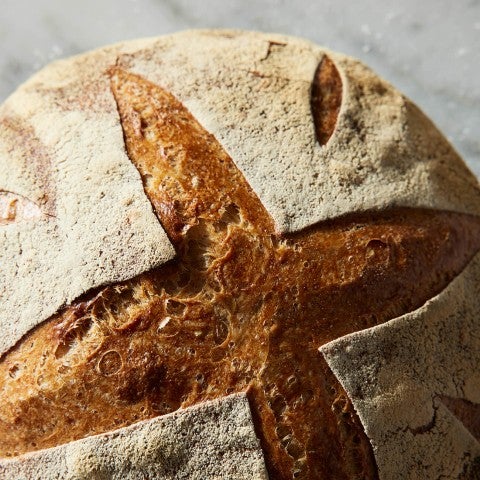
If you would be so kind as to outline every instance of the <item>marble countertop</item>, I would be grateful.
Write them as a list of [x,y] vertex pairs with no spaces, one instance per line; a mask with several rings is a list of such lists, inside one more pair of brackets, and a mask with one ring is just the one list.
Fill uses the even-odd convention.
[[345,52],[361,59],[407,94],[432,118],[460,152],[476,174],[480,176],[480,0],[402,0],[360,0],[353,2],[349,0],[220,0],[2,0],[0,19],[0,101],[4,100],[19,84],[44,65],[52,60],[118,41],[139,37],[153,36],[190,28],[237,28],[286,33],[305,37],[336,50]]

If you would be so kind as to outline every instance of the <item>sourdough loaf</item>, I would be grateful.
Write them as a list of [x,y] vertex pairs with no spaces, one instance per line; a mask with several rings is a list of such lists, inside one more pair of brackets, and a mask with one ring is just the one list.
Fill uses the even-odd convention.
[[408,99],[358,61],[293,37],[236,31],[195,31],[112,46],[48,66],[16,91],[0,109],[0,261],[2,265],[0,316],[0,478],[235,478],[318,479],[474,478],[480,459],[480,192],[478,181],[431,122]]

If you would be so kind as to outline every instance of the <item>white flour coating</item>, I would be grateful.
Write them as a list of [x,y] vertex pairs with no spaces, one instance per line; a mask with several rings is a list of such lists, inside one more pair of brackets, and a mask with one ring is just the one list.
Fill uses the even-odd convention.
[[[161,38],[137,53],[120,57],[119,65],[161,86],[181,100],[203,126],[217,138],[235,162],[274,219],[279,230],[285,233],[301,229],[323,220],[354,212],[397,206],[424,207],[480,214],[480,192],[477,180],[449,144],[433,125],[408,99],[358,61],[326,50],[304,40],[280,35],[225,31],[215,32],[197,31]],[[343,99],[336,131],[324,147],[316,141],[310,103],[310,91],[316,68],[325,54],[333,60],[343,81]]]
[[372,443],[381,480],[457,478],[472,461],[480,456],[480,444],[454,415],[441,402],[439,395],[463,399],[480,404],[480,253],[469,265],[445,290],[415,311],[376,327],[349,335],[331,342],[320,349],[333,371],[348,393]]
[[[225,147],[276,222],[278,230],[286,233],[347,213],[397,206],[423,207],[480,214],[479,183],[428,119],[396,90],[357,61],[294,38],[268,34],[233,32],[187,32],[176,35],[124,43],[50,65],[25,84],[0,108],[0,189],[25,199],[25,204],[38,206],[43,214],[0,226],[0,329],[0,355],[14,345],[24,334],[83,293],[95,287],[133,277],[172,258],[174,252],[143,191],[140,176],[126,154],[116,106],[109,87],[108,68],[117,65],[145,77],[175,95]],[[480,454],[479,444],[436,398],[438,393],[479,402],[480,362],[478,285],[480,281],[478,259],[441,294],[418,311],[369,330],[342,338],[321,349],[351,396],[374,446],[382,478],[437,478],[439,474],[458,475],[467,456]],[[104,476],[116,468],[113,478],[142,478],[135,468],[129,477],[124,472],[138,461],[139,469],[150,464],[136,448],[146,443],[143,426],[168,425],[181,412],[124,429],[141,440],[130,443],[117,431],[3,463],[1,468],[51,468],[63,468],[64,478],[91,478],[90,466]],[[343,101],[336,129],[326,146],[316,143],[310,107],[310,87],[316,68],[326,53],[335,64],[343,81]],[[210,436],[220,453],[241,434],[251,439],[252,429],[246,425],[221,433],[230,423],[221,416]],[[244,459],[223,462],[215,458],[209,466],[241,469],[252,464]],[[174,426],[167,426],[159,444],[177,436],[187,441]],[[200,452],[191,455],[190,461],[203,458]],[[64,459],[81,459],[73,466]]]
[[165,262],[174,256],[174,251],[144,192],[139,173],[126,155],[121,127],[114,100],[109,90],[109,83],[103,72],[111,64],[114,54],[96,53],[84,58],[84,69],[76,69],[74,59],[47,68],[13,95],[0,110],[0,191],[12,192],[39,208],[41,212],[32,218],[20,217],[14,222],[0,226],[0,331],[0,355],[6,351],[31,329],[82,294],[92,288],[130,278]]
[[224,31],[216,32],[198,31],[120,44],[51,64],[18,89],[0,110],[0,190],[12,191],[43,207],[45,218],[30,222],[19,222],[0,228],[2,276],[0,280],[0,326],[4,333],[0,340],[0,355],[14,345],[26,332],[93,287],[129,278],[171,259],[174,253],[142,190],[139,175],[125,154],[122,131],[109,84],[108,69],[115,64],[146,77],[177,96],[206,128],[222,143],[273,217],[280,232],[295,231],[320,221],[353,212],[399,205],[443,209],[480,214],[479,184],[439,132],[407,99],[357,61],[328,51],[343,80],[343,100],[336,131],[325,147],[316,142],[310,107],[310,89],[314,73],[326,50],[303,40],[270,34]]
[[268,480],[263,457],[254,429],[246,394],[237,394],[218,400],[208,402],[107,433],[68,443],[61,446],[27,454],[11,460],[0,460],[0,479],[9,480],[31,479],[66,480],[86,480],[97,479],[120,480],[141,480],[146,479],[166,480]]

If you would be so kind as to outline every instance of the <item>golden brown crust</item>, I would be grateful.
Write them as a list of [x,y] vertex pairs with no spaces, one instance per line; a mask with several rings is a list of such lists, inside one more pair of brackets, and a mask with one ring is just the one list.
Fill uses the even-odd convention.
[[326,144],[333,133],[335,128],[342,101],[342,84],[340,75],[333,62],[328,56],[324,56],[317,69],[312,83],[311,98],[311,103],[312,115],[315,126],[315,131],[318,142],[322,145]]
[[348,333],[381,323],[416,308],[444,288],[480,247],[480,219],[452,213],[399,209],[379,213],[355,214],[283,237],[275,233],[273,221],[218,142],[208,134],[173,96],[139,77],[117,69],[111,71],[112,87],[122,121],[128,154],[142,175],[145,190],[177,251],[177,260],[127,282],[106,287],[78,301],[28,335],[0,362],[0,386],[7,400],[0,405],[0,454],[9,456],[54,445],[109,430],[233,392],[247,390],[270,475],[274,479],[301,478],[376,478],[376,468],[370,445],[346,395],[318,352],[319,346]]

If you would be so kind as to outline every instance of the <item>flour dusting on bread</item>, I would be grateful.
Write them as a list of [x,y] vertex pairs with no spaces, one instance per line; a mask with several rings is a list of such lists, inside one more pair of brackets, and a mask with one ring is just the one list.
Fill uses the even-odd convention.
[[52,64],[30,79],[0,107],[0,329],[0,389],[6,392],[0,412],[0,451],[14,459],[0,462],[0,475],[63,478],[141,478],[144,474],[209,478],[265,478],[265,464],[274,478],[345,476],[379,478],[433,478],[466,474],[479,454],[479,445],[454,399],[461,398],[472,412],[480,402],[479,307],[480,190],[478,181],[435,127],[416,106],[360,62],[300,39],[279,35],[232,31],[197,31],[119,44]]

